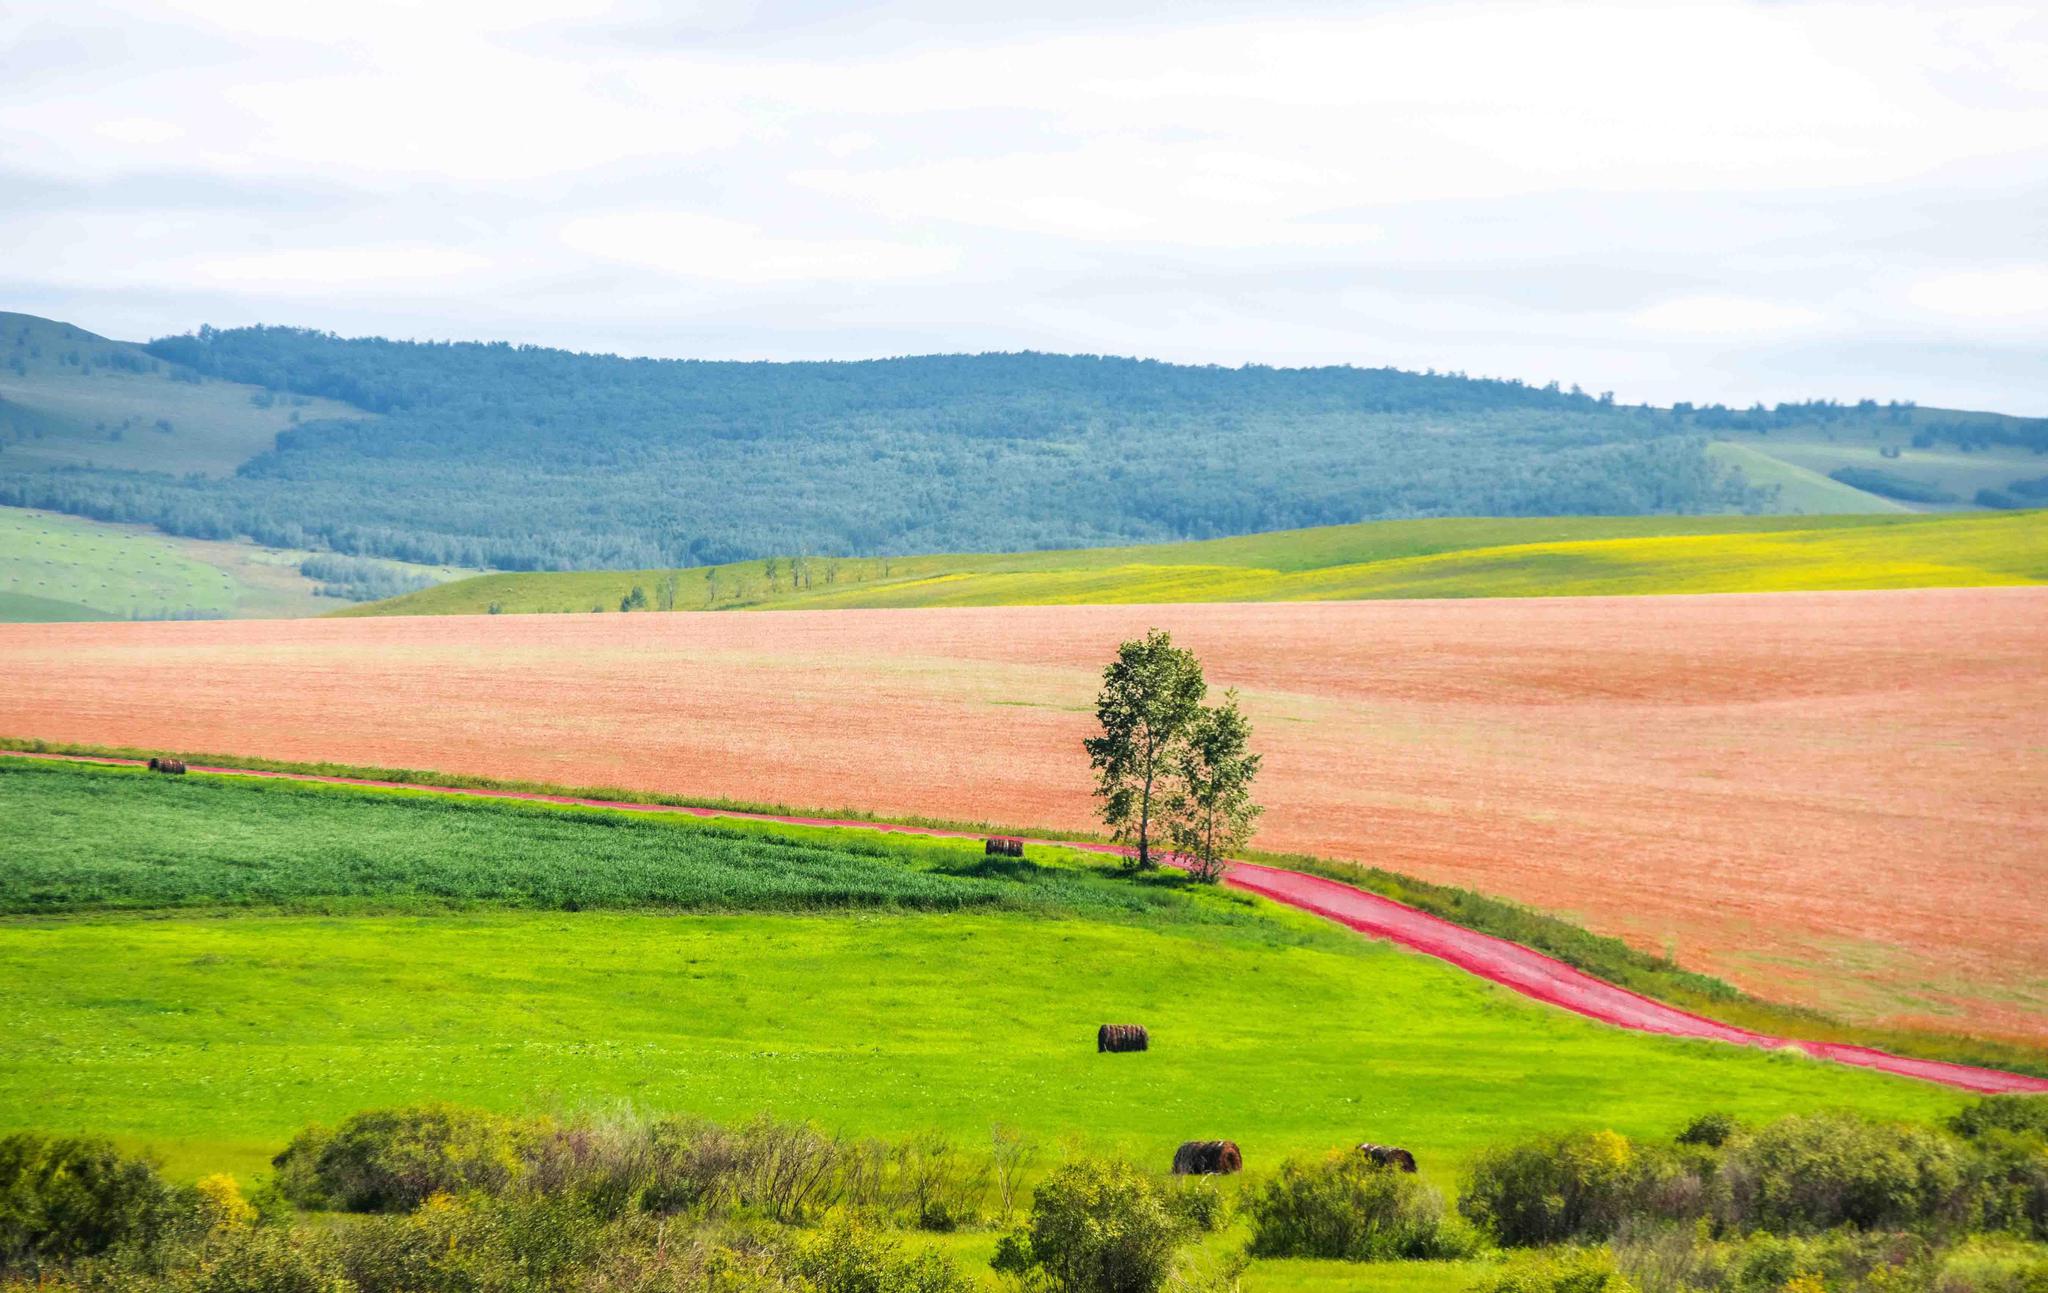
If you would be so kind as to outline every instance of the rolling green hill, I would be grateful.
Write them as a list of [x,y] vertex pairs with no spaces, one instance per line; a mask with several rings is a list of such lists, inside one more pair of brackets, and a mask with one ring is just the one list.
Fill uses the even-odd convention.
[[784,558],[696,569],[487,575],[341,611],[349,615],[511,613],[615,611],[640,588],[644,610],[758,609],[1690,593],[2048,583],[2048,512],[1926,517],[1899,514],[1805,517],[1451,519],[1369,523],[1182,544],[991,555],[974,554],[853,560]]

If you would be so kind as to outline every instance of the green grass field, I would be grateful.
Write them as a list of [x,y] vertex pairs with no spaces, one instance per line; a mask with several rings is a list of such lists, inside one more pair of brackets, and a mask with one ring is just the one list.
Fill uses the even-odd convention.
[[[317,616],[345,603],[318,594],[318,583],[301,574],[298,564],[308,553],[238,542],[196,540],[164,535],[146,527],[109,524],[32,509],[0,507],[0,623],[149,618],[272,618]],[[391,568],[446,579],[471,572],[385,561]]]
[[[1229,1135],[1259,1164],[1368,1137],[1411,1145],[1445,1184],[1476,1147],[1541,1127],[1590,1124],[1661,1135],[1707,1106],[1755,1116],[1835,1104],[1899,1116],[1937,1117],[1961,1098],[1934,1087],[1786,1056],[1632,1035],[1534,1004],[1435,962],[1235,894],[1129,881],[1087,857],[1044,848],[1025,862],[988,867],[975,844],[501,804],[452,805],[402,793],[12,762],[0,767],[0,833],[11,841],[1,898],[0,935],[0,1124],[107,1132],[160,1149],[175,1172],[223,1167],[252,1176],[297,1125],[371,1106],[437,1098],[509,1110],[643,1108],[738,1118],[763,1108],[860,1133],[938,1129],[973,1143],[996,1121],[1027,1128],[1046,1145],[1087,1144],[1161,1162],[1181,1138]],[[1095,1055],[1095,1024],[1128,1018],[1153,1027],[1155,1049],[1136,1058]]]
[[659,609],[666,578],[676,579],[675,610],[885,607],[1697,593],[2021,584],[2048,581],[2048,512],[1926,517],[1901,513],[1810,517],[1679,517],[1462,519],[1380,522],[1149,547],[847,560],[809,559],[807,582],[792,581],[789,559],[779,560],[772,588],[763,561],[677,571],[505,573],[482,576],[338,612],[351,615],[616,611],[635,586]]

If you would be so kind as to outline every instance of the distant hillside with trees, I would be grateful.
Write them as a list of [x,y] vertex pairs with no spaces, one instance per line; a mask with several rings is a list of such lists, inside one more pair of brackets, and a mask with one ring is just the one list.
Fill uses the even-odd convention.
[[[217,477],[118,463],[19,466],[0,452],[0,502],[154,525],[173,533],[439,564],[546,570],[704,565],[782,554],[852,555],[1010,551],[1184,540],[1387,518],[1735,513],[1770,510],[1779,492],[1705,447],[1729,426],[1922,421],[1910,406],[1794,405],[1771,411],[1617,406],[1610,396],[1449,374],[1356,368],[1194,367],[1127,359],[1025,353],[941,356],[838,363],[751,363],[629,359],[513,345],[352,339],[297,328],[255,327],[162,338],[137,352],[165,369],[161,386],[234,389],[236,406],[309,401],[266,447]],[[2001,423],[1971,424],[1973,433],[2030,434]]]

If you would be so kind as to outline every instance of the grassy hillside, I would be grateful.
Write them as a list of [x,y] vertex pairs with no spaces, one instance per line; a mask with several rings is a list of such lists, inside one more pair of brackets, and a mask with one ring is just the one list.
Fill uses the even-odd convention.
[[294,394],[280,395],[257,386],[205,376],[125,342],[112,341],[65,323],[0,311],[0,471],[72,467],[226,476],[247,460],[271,449],[278,433],[307,419],[368,415],[334,400]]
[[[25,509],[0,507],[0,623],[149,618],[270,618],[319,615],[347,603],[321,594],[322,582],[303,573],[300,565],[314,554],[234,542],[176,538],[143,527],[110,524]],[[470,572],[381,561],[371,564],[406,579],[448,579]]]
[[342,611],[354,615],[618,611],[638,586],[644,609],[824,608],[1683,593],[2018,584],[2048,581],[2048,512],[1929,518],[1895,515],[1789,517],[1452,519],[1369,523],[1173,545],[988,555],[975,554],[852,560],[783,558],[697,569],[488,575]]
[[[1234,894],[1124,879],[1087,858],[1040,846],[1025,861],[990,865],[974,842],[916,841],[524,805],[430,803],[399,793],[15,763],[0,765],[0,824],[14,843],[0,876],[0,903],[19,914],[0,923],[0,1126],[103,1130],[165,1150],[174,1169],[256,1171],[296,1127],[361,1108],[437,1097],[512,1111],[632,1106],[737,1119],[764,1109],[878,1135],[936,1128],[963,1143],[985,1140],[993,1122],[1024,1128],[1042,1145],[1095,1144],[1158,1162],[1187,1137],[1231,1135],[1257,1170],[1284,1153],[1372,1139],[1408,1144],[1445,1183],[1476,1146],[1566,1124],[1665,1136],[1706,1104],[1752,1117],[1829,1105],[1931,1119],[1960,1103],[1943,1089],[1778,1055],[1628,1034],[1535,1005],[1439,964]],[[1092,1050],[1097,1023],[1145,1021],[1155,1049],[1106,1061]]]
[[[1978,506],[1979,491],[2007,492],[2014,483],[2048,478],[2048,455],[2023,445],[1994,443],[1967,447],[1944,441],[1921,443],[1927,435],[1910,425],[1871,432],[1827,434],[1808,428],[1731,439],[1714,450],[1758,483],[1779,483],[1782,501],[1823,502],[1839,497],[1842,504],[1830,510],[1954,511]],[[1904,496],[1891,498],[1867,488],[1854,488],[1859,472],[1906,486]],[[1867,500],[1862,505],[1848,506],[1849,499]],[[1835,479],[1832,473],[1842,473],[1850,483]]]

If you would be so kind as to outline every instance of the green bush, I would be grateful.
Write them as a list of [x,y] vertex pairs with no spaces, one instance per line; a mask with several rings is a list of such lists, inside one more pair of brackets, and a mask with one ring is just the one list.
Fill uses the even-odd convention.
[[0,1136],[0,1271],[29,1271],[122,1247],[150,1247],[175,1223],[177,1210],[173,1193],[147,1161],[122,1155],[104,1138],[55,1138],[32,1132]]
[[912,1256],[902,1255],[899,1242],[843,1218],[799,1246],[787,1265],[818,1293],[970,1293],[974,1285],[941,1254],[929,1251]]
[[490,1113],[443,1104],[368,1111],[352,1116],[331,1132],[319,1127],[307,1129],[273,1160],[280,1188],[298,1206],[360,1212],[410,1212],[432,1195],[504,1190],[521,1168],[521,1146],[534,1138],[538,1128]]
[[1316,1164],[1290,1159],[1282,1163],[1277,1175],[1247,1205],[1254,1229],[1249,1251],[1257,1257],[1294,1257],[1370,1261],[1468,1257],[1476,1246],[1470,1232],[1446,1217],[1442,1196],[1414,1175],[1379,1165],[1356,1151],[1336,1152]]
[[1766,1230],[1785,1235],[1849,1226],[1866,1230],[1922,1229],[1966,1219],[1963,1158],[1955,1142],[1928,1129],[1886,1124],[1844,1113],[1784,1118],[1729,1142],[1720,1169],[1724,1223],[1735,1231]]
[[2048,1095],[1999,1095],[1980,1098],[1970,1103],[1951,1118],[1949,1128],[1968,1139],[1978,1140],[1993,1132],[2037,1136],[2048,1142]]
[[1701,1115],[1693,1119],[1676,1137],[1676,1143],[1681,1145],[1720,1148],[1739,1130],[1739,1123],[1732,1114],[1715,1112]]
[[1180,1178],[1166,1194],[1168,1211],[1192,1232],[1205,1234],[1217,1232],[1228,1222],[1231,1213],[1230,1202],[1213,1177],[1191,1176]]
[[1612,1254],[1603,1249],[1562,1248],[1536,1255],[1524,1255],[1510,1262],[1497,1273],[1476,1283],[1470,1293],[1635,1293],[1635,1285],[1617,1269]]
[[1460,1199],[1460,1213],[1503,1245],[1514,1247],[1562,1243],[1580,1239],[1606,1239],[1632,1210],[1639,1171],[1639,1152],[1625,1137],[1611,1131],[1567,1133],[1482,1151],[1474,1161]]
[[1028,1278],[1035,1276],[1060,1293],[1152,1293],[1168,1279],[1187,1228],[1168,1209],[1163,1191],[1131,1165],[1119,1162],[1083,1161],[1054,1170],[1035,1191],[1026,1228],[1003,1237],[992,1265],[999,1271]]

